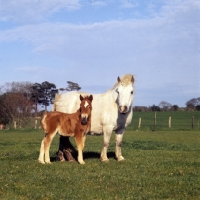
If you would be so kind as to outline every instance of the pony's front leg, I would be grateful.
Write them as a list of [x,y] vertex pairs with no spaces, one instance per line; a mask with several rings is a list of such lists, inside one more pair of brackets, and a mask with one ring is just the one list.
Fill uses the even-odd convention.
[[124,159],[124,157],[122,155],[121,148],[122,144],[122,140],[124,132],[122,133],[116,133],[115,137],[116,145],[116,152],[115,150],[116,159],[119,161],[123,161]]
[[112,131],[112,129],[107,130],[105,129],[104,128],[103,135],[104,133],[103,140],[103,146],[101,154],[100,159],[102,162],[108,162],[109,160],[107,156],[107,151],[109,144]]
[[76,144],[77,144],[78,154],[78,162],[81,164],[85,164],[84,160],[83,159],[83,145],[84,147],[83,142],[84,141],[82,135],[80,136],[75,136]]

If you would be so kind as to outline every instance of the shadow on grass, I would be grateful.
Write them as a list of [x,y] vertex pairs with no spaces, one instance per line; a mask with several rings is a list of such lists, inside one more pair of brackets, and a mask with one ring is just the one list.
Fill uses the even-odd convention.
[[[91,159],[100,159],[100,153],[91,151],[92,152],[87,151],[85,152],[83,152],[83,156],[84,160]],[[115,153],[113,152],[108,152],[107,154],[108,158],[114,158],[115,160]],[[50,161],[53,162],[59,162],[61,161],[57,161],[56,158],[56,153],[54,157],[50,157]],[[74,158],[77,162],[77,154],[75,155],[73,155]]]

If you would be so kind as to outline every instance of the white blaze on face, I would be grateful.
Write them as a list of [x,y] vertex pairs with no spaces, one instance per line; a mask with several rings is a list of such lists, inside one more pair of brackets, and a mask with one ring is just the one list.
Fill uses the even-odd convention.
[[[87,113],[82,113],[81,116],[83,118],[87,118],[88,117]],[[89,104],[86,100],[84,105],[85,109]]]
[[84,106],[85,108],[89,105],[87,101],[86,100]]

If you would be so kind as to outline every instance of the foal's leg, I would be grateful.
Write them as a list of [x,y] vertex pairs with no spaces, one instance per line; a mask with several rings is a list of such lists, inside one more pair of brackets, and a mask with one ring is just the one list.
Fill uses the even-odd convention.
[[115,150],[116,159],[119,161],[123,161],[124,159],[124,157],[122,155],[121,149],[123,134],[124,134],[124,130],[122,133],[116,133],[115,137],[116,145],[116,152]]
[[51,132],[47,134],[46,135],[44,139],[44,149],[45,159],[45,163],[50,164],[51,163],[50,160],[49,151],[52,140],[56,134],[56,130],[55,132]]
[[40,163],[45,164],[44,159],[44,138],[41,143],[40,152],[38,160]]
[[80,135],[76,135],[75,138],[77,146],[78,152],[78,162],[81,164],[85,164],[85,162],[83,160],[83,137],[81,133]]
[[109,145],[110,139],[112,133],[112,129],[114,128],[111,127],[104,127],[103,130],[103,135],[104,133],[103,138],[103,148],[101,153],[100,160],[103,162],[108,162],[109,160],[107,156],[107,150]]

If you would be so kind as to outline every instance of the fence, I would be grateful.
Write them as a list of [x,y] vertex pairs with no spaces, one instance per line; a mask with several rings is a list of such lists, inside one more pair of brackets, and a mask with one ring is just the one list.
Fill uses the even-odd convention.
[[[133,115],[132,123],[127,127],[127,130],[199,130],[200,132],[200,111],[165,111],[167,112],[161,111],[163,112],[134,112]],[[32,118],[30,122],[25,128],[38,129],[40,129],[40,117],[36,118]],[[17,125],[15,121],[12,127],[15,129],[21,129]],[[6,129],[9,129],[9,126],[6,126]]]
[[163,111],[161,112],[134,112],[133,115],[133,119],[131,124],[128,128],[132,130],[183,130],[192,130],[190,129],[196,130],[200,130],[200,112],[198,111],[185,111],[179,112],[173,111],[169,111],[165,112]]

